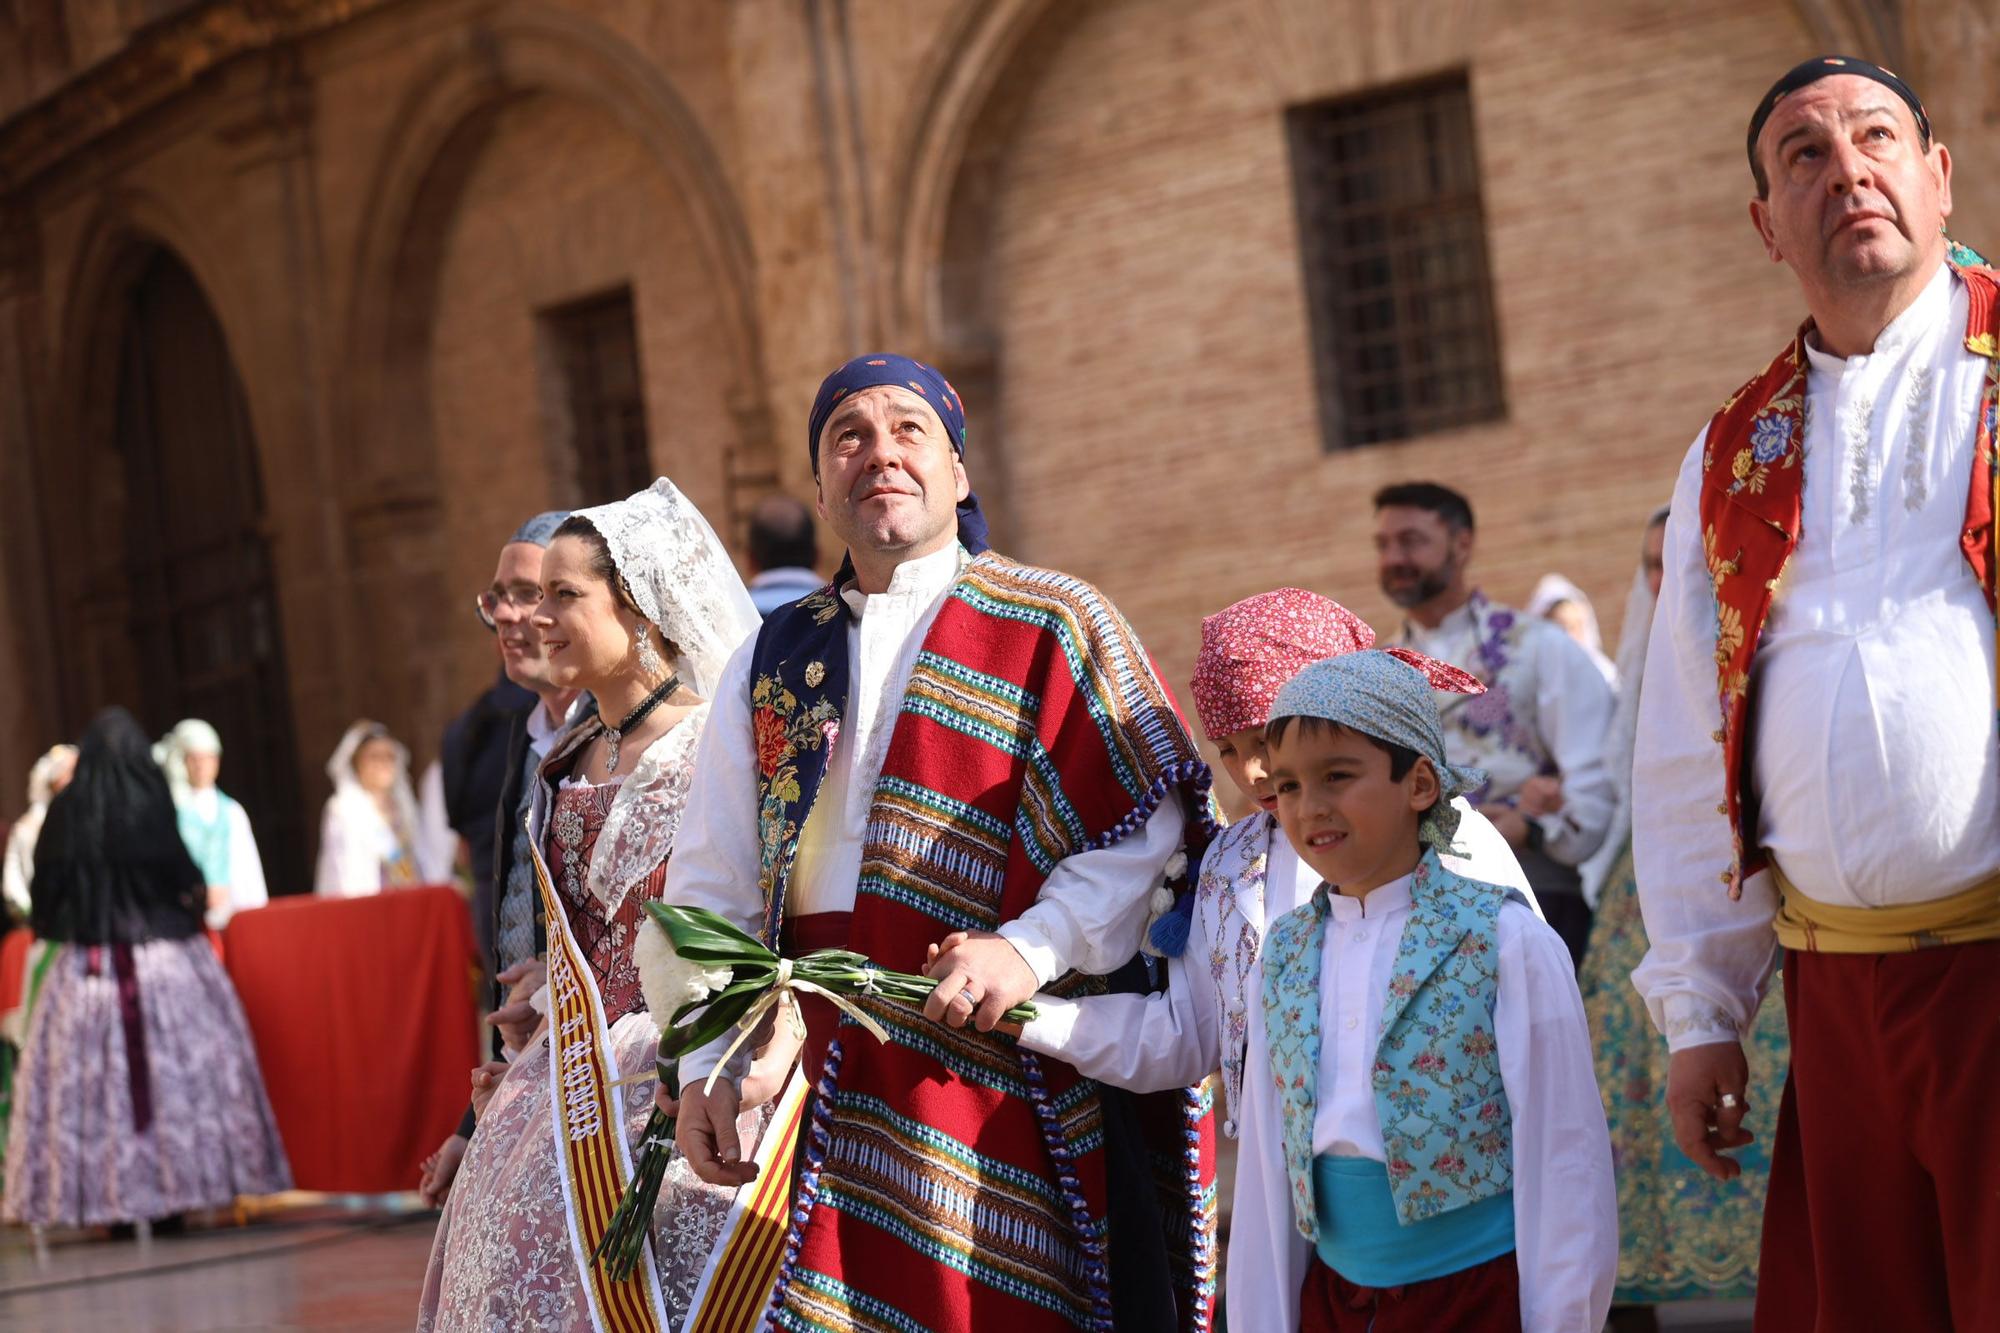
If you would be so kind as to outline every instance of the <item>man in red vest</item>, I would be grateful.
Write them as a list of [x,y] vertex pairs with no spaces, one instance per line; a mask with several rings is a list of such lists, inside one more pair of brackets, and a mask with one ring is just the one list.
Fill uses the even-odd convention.
[[1690,450],[1673,499],[1661,606],[1652,637],[1635,759],[1634,852],[1651,951],[1634,978],[1673,1051],[1667,1097],[1677,1143],[1716,1177],[1733,1177],[1749,1099],[1777,1095],[1780,1070],[1747,1068],[1740,1039],[1780,961],[1792,1039],[1765,1216],[1757,1330],[1999,1329],[2000,1321],[2000,819],[2000,743],[1995,714],[1994,423],[2000,409],[1994,276],[1947,238],[1952,162],[1913,90],[1896,74],[1858,60],[1828,56],[1800,64],[1771,87],[1750,123],[1751,216],[1769,257],[1792,268],[1811,314],[1790,346],[1725,404]]

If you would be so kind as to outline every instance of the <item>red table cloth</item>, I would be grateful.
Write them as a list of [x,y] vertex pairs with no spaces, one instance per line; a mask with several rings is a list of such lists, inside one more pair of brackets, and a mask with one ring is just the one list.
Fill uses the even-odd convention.
[[33,933],[23,925],[9,930],[0,944],[0,1014],[4,1014],[18,1007],[22,1001],[25,984],[25,967],[28,951],[33,941]]
[[351,899],[286,897],[233,918],[225,936],[225,960],[244,1007],[297,1188],[365,1194],[415,1188],[422,1160],[456,1127],[469,1097],[468,1073],[480,1060],[475,999],[477,962],[468,909],[451,888],[416,888]]

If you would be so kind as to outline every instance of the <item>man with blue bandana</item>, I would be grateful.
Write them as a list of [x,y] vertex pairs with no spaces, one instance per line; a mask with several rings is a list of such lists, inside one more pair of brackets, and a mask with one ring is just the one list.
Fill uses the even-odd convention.
[[[904,1005],[870,1005],[890,1034],[883,1044],[809,999],[804,1067],[815,1088],[774,1307],[778,1327],[1002,1328],[1021,1333],[1089,1328],[1204,1329],[1213,1295],[1212,1125],[1192,1091],[1141,1099],[1099,1085],[992,1030],[1003,1011],[1042,988],[1086,994],[1136,955],[1152,892],[1171,874],[1180,882],[1208,834],[1207,771],[1131,627],[1089,584],[993,554],[965,465],[966,419],[956,392],[934,368],[884,353],[848,361],[821,385],[807,430],[821,517],[848,553],[832,584],[775,612],[725,672],[704,736],[665,896],[724,914],[790,957],[821,947],[849,947],[892,969],[922,970],[928,946],[957,930],[971,937],[938,961],[930,1018]],[[756,1168],[737,1159],[735,1068],[705,1093],[697,1079],[714,1067],[722,1044],[684,1058],[678,1140],[695,1170],[712,1183],[743,1182]]]

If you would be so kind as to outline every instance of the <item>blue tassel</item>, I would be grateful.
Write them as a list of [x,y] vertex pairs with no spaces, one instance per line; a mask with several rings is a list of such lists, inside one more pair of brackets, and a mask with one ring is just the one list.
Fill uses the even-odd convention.
[[1191,921],[1195,896],[1191,891],[1183,893],[1172,908],[1153,923],[1149,935],[1150,942],[1161,955],[1171,958],[1179,958],[1185,951],[1191,930]]

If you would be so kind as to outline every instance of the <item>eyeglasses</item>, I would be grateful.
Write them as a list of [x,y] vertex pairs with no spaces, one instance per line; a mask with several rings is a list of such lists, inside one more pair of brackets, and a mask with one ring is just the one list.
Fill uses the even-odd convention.
[[475,612],[482,624],[490,630],[497,629],[495,614],[503,602],[509,604],[525,615],[534,612],[543,601],[543,592],[538,584],[518,584],[506,589],[488,588],[475,596]]

